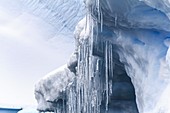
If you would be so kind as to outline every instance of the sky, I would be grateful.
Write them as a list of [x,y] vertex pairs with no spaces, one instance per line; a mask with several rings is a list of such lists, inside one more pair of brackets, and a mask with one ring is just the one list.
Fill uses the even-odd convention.
[[57,35],[54,27],[46,22],[40,18],[30,13],[23,11],[22,4],[17,0],[0,0],[0,92],[0,104],[15,105],[19,106],[36,105],[36,101],[34,97],[34,86],[37,81],[51,71],[65,64],[68,60],[70,56],[74,49],[74,40],[73,36],[69,32],[66,37],[66,35]]

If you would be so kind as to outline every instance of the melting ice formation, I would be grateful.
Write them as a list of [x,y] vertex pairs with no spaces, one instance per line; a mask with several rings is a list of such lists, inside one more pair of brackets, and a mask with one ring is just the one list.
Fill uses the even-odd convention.
[[[170,42],[170,0],[84,0],[87,11],[87,13],[84,18],[77,25],[74,32],[76,47],[68,63],[61,68],[49,74],[38,82],[35,89],[35,94],[38,104],[38,111],[53,111],[57,113],[104,113],[105,111],[111,113],[170,113],[170,101],[169,97],[170,93],[170,48],[169,50]],[[69,7],[69,3],[67,5],[63,7]],[[64,2],[73,1],[71,0],[67,0]],[[66,9],[63,13],[67,12]]]

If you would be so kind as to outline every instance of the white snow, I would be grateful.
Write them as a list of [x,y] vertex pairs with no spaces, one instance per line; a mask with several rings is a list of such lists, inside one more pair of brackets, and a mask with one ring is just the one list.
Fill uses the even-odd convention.
[[68,69],[67,66],[68,65],[65,65],[55,70],[48,74],[37,83],[35,87],[35,96],[37,100],[38,104],[38,105],[37,109],[41,111],[51,110],[55,111],[53,110],[55,109],[52,103],[54,103],[58,101],[58,99],[65,99],[64,93],[66,93],[66,89],[70,87],[70,86],[73,82],[75,77],[75,74]]

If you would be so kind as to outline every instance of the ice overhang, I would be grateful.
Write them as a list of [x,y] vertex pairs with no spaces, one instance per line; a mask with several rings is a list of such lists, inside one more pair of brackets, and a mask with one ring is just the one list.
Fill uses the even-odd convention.
[[[98,37],[97,37],[99,41],[104,40],[111,40],[114,46],[114,52],[118,53],[120,58],[119,59],[125,66],[126,71],[128,75],[132,80],[133,86],[134,84],[137,100],[137,105],[140,113],[151,112],[156,111],[162,109],[155,105],[160,101],[158,97],[161,95],[164,90],[163,86],[164,86],[169,78],[169,74],[168,53],[169,44],[170,35],[169,31],[170,31],[169,9],[168,1],[164,0],[158,0],[147,2],[150,0],[100,0],[93,5],[92,15],[96,21],[97,20],[99,24]],[[96,49],[96,47],[102,47],[98,42],[94,42],[96,46],[94,48],[94,55],[102,56],[100,51],[97,51],[101,48]],[[114,58],[115,61],[118,61],[118,59]],[[153,92],[157,92],[154,96]],[[101,25],[102,30],[99,29]],[[153,88],[152,86],[159,86]]]
[[[116,27],[136,28],[149,29],[156,29],[161,30],[170,31],[170,23],[167,11],[164,10],[159,7],[157,8],[155,4],[155,7],[150,5],[150,7],[145,1],[133,0],[99,0],[100,3],[99,8],[100,6],[100,10],[96,9],[93,9],[93,15],[97,18],[101,15],[103,19],[103,23],[107,25],[107,26]],[[103,14],[100,14],[99,16],[99,12],[98,11]],[[96,2],[95,6],[96,5],[98,7]]]

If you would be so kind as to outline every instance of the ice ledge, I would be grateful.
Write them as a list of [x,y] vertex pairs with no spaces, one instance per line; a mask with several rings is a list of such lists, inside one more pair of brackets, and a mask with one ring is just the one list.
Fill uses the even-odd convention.
[[55,111],[56,107],[55,105],[60,99],[65,100],[66,89],[70,87],[75,78],[75,74],[68,69],[67,65],[65,65],[61,67],[48,74],[38,82],[35,86],[35,96],[37,100],[38,104],[37,110],[40,111]]

